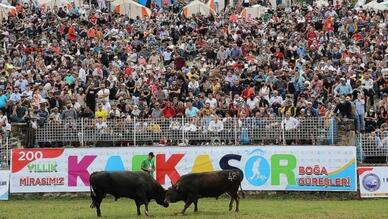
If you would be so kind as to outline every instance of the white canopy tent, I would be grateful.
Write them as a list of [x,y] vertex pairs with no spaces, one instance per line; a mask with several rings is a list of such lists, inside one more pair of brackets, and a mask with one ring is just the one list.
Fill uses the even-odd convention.
[[381,11],[388,10],[388,1],[386,0],[383,2],[379,3],[375,0],[374,1],[367,3],[369,4],[363,5],[363,8],[367,8],[376,10],[377,11]]
[[356,4],[355,5],[356,8],[361,6],[365,5],[366,1],[367,0],[358,0]]
[[318,8],[321,8],[327,6],[325,7],[329,6],[329,4],[327,0],[317,0],[319,1],[315,1],[317,2],[315,3]]
[[131,18],[134,19],[137,17],[143,18],[150,17],[152,13],[150,9],[138,3],[131,0],[116,0],[111,3],[112,8],[116,14],[117,13],[127,15]]
[[268,8],[265,7],[260,5],[254,5],[250,7],[248,7],[243,9],[241,13],[241,16],[244,17],[258,18],[262,16],[267,12]]
[[[224,9],[225,7],[225,1],[223,0],[209,0],[207,3],[208,6],[217,13],[218,13]],[[218,7],[215,5],[218,4]]]
[[188,18],[194,15],[199,14],[207,16],[216,14],[214,13],[216,12],[207,5],[208,4],[203,3],[198,0],[195,0],[191,2],[184,7],[183,8],[183,15]]
[[7,19],[9,15],[9,13],[13,11],[16,15],[16,8],[12,6],[3,4],[0,4],[0,17],[1,21],[5,18]]
[[52,9],[53,8],[56,6],[57,7],[64,7],[71,4],[72,2],[73,1],[61,0],[38,0],[38,4],[39,6],[47,9],[48,8]]

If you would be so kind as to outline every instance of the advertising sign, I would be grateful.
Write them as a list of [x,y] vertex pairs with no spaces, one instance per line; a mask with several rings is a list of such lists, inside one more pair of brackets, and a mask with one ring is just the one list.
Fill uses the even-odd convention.
[[0,200],[8,200],[9,196],[9,170],[0,170]]
[[193,172],[201,172],[237,168],[244,172],[243,189],[248,190],[283,190],[328,191],[355,191],[357,187],[356,168],[356,152],[355,147],[323,146],[293,146],[287,147],[269,146],[265,147],[245,146],[225,146],[221,147],[158,147],[116,148],[104,148],[28,149],[12,149],[11,182],[11,193],[30,192],[66,192],[89,191],[89,177],[92,172],[103,170],[107,171],[140,170],[141,163],[151,151],[155,154],[155,164],[156,168],[154,176],[164,187],[168,187],[179,179],[181,175]]
[[359,177],[359,181],[361,197],[363,198],[386,197],[388,197],[388,167],[359,167],[358,169]]

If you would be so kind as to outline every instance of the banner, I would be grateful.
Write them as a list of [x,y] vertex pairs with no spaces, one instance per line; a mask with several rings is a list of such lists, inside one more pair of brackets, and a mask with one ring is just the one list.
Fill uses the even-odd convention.
[[359,167],[358,170],[359,177],[360,193],[362,198],[388,197],[388,167]]
[[237,168],[244,172],[243,189],[248,190],[287,190],[310,191],[355,191],[357,187],[356,168],[356,147],[324,146],[292,146],[288,147],[270,146],[265,147],[245,146],[234,146],[208,147],[168,147],[102,148],[30,149],[12,149],[11,182],[11,193],[40,192],[67,192],[90,191],[89,184],[89,176],[93,171],[103,171],[140,170],[141,163],[147,156],[148,152],[154,152],[156,169],[154,175],[157,181],[166,188],[177,181],[181,175],[193,172],[201,172]]
[[0,170],[0,200],[8,200],[9,196],[9,170]]

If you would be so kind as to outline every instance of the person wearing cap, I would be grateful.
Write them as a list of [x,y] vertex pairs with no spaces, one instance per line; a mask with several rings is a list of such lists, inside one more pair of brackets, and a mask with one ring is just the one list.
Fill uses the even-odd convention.
[[153,175],[153,174],[155,170],[154,157],[154,153],[152,152],[150,152],[147,157],[147,158],[142,161],[141,166],[141,170],[151,175]]
[[311,101],[307,101],[306,106],[306,108],[304,110],[305,116],[310,117],[318,117],[319,115],[318,111],[317,109],[313,107],[313,103]]

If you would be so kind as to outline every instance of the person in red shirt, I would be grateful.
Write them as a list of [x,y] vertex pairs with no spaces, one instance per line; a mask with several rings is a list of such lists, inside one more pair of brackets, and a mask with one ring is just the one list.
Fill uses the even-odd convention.
[[282,60],[284,58],[284,54],[280,51],[280,48],[276,48],[276,51],[274,55],[277,60]]
[[307,45],[309,48],[311,44],[316,40],[317,40],[318,36],[318,35],[314,30],[312,27],[307,31],[306,37],[307,41]]
[[87,35],[89,39],[95,38],[96,36],[96,32],[97,32],[95,28],[92,27],[87,30]]
[[164,118],[172,118],[176,115],[176,111],[175,110],[173,106],[172,108],[171,102],[168,101],[162,111]]
[[255,95],[255,88],[253,82],[252,84],[248,84],[250,85],[248,86],[242,91],[242,95],[245,100],[246,100],[250,97]]
[[97,21],[97,17],[94,15],[89,16],[89,19],[88,19],[91,24],[96,25]]
[[70,25],[67,35],[69,41],[75,41],[77,38],[77,34],[75,30],[74,25],[72,25],[71,27]]
[[185,65],[186,67],[186,63],[184,58],[180,56],[180,55],[177,51],[175,54],[175,61],[174,59],[175,69],[177,70],[181,70]]
[[334,27],[334,17],[328,17],[324,22],[324,30],[326,33],[328,39],[331,39],[329,38],[333,35]]
[[363,40],[363,35],[359,32],[354,34],[353,33],[352,39],[354,42],[358,42]]

